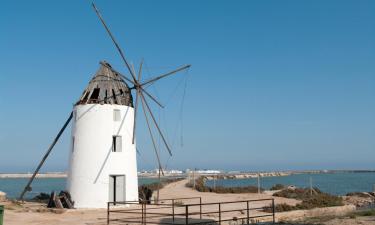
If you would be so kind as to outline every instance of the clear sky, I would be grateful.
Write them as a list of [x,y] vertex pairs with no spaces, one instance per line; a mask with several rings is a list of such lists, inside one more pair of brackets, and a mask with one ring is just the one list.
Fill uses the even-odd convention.
[[[97,1],[96,3],[130,61],[137,65],[143,56],[147,66],[146,78],[175,68],[183,64],[193,64],[188,73],[181,73],[172,78],[160,81],[151,91],[168,107],[157,115],[173,148],[174,156],[169,158],[163,153],[163,163],[170,168],[213,168],[231,170],[353,169],[375,169],[375,1],[189,1]],[[97,69],[99,60],[106,60],[122,72],[126,71],[114,47],[91,7],[90,1],[2,1],[0,19],[0,172],[32,171],[69,114],[74,103],[80,95]],[[67,167],[70,137],[70,127],[55,148],[43,171],[64,171]],[[139,168],[155,168],[155,160],[144,122],[141,118],[138,129],[138,146],[141,153],[138,159]],[[187,84],[182,121],[179,118],[185,82]],[[154,112],[160,111],[154,106]]]

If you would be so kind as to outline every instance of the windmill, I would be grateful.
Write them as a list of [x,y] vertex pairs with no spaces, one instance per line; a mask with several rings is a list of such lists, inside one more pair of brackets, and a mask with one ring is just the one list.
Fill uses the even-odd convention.
[[[77,208],[103,208],[108,201],[138,200],[138,190],[136,156],[136,124],[139,108],[142,107],[144,115],[159,169],[159,172],[163,174],[163,170],[157,145],[152,130],[156,130],[170,156],[172,155],[171,149],[156,119],[149,103],[150,100],[158,106],[165,108],[146,88],[152,85],[159,80],[173,75],[190,67],[190,65],[185,65],[167,73],[142,81],[142,75],[143,59],[140,64],[138,71],[127,60],[123,51],[114,37],[96,6],[92,3],[93,8],[116,48],[126,68],[130,74],[130,78],[116,70],[108,62],[100,61],[100,67],[75,105],[68,118],[48,149],[20,196],[21,201],[26,192],[31,190],[31,184],[62,134],[70,122],[73,121],[72,130],[72,144],[71,148],[67,189],[71,194]],[[132,91],[135,96],[134,105]]]

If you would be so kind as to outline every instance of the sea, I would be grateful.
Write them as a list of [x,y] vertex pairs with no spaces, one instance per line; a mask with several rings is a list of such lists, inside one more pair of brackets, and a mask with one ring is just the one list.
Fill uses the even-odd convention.
[[[260,186],[265,189],[269,189],[276,184],[293,185],[299,187],[310,187],[310,180],[312,181],[312,185],[325,192],[336,195],[345,195],[350,192],[370,192],[375,191],[375,172],[336,172],[334,173],[302,174],[293,174],[288,176],[270,177],[260,177]],[[66,185],[66,178],[39,178],[34,180],[32,187],[32,191],[25,196],[26,200],[32,198],[42,192],[49,193],[52,191],[57,191],[64,190]],[[19,195],[28,181],[28,178],[0,178],[0,191],[6,192],[9,199],[17,199]],[[253,185],[253,186],[257,186],[257,178],[248,178],[246,179],[226,179],[210,180],[206,181],[206,186],[214,186],[237,187]],[[158,178],[147,178],[141,177],[139,180],[139,185],[157,182]]]
[[[27,199],[31,199],[42,192],[50,194],[53,191],[58,192],[65,189],[66,185],[66,178],[37,178],[33,181],[32,185],[32,191],[27,193],[24,198]],[[0,178],[0,191],[5,192],[8,199],[17,199],[27,183],[30,178]],[[139,185],[146,184],[154,183],[158,181],[158,178],[142,178],[144,177],[138,179]]]
[[[302,174],[293,174],[288,176],[268,177],[260,177],[260,186],[265,189],[269,189],[276,184],[292,185],[303,188],[310,187],[310,180],[313,187],[317,187],[322,191],[330,194],[343,196],[351,192],[375,192],[375,172],[337,172],[333,173]],[[218,186],[233,187],[250,186],[258,186],[258,178],[248,178],[246,179],[228,179],[208,180],[205,184],[212,187],[215,185]]]

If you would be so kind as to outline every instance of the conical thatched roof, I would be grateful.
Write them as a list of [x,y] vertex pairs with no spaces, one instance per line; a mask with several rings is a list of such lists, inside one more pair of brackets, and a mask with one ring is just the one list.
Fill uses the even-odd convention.
[[133,101],[129,86],[125,83],[121,76],[111,70],[111,66],[106,62],[102,62],[107,66],[101,65],[101,66],[89,83],[88,87],[85,90],[76,105],[89,104],[113,104],[124,105],[133,107]]

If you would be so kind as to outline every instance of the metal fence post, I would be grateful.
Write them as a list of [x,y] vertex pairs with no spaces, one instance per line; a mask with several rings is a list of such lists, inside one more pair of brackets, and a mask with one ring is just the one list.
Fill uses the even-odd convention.
[[221,203],[218,203],[219,207],[219,225],[221,225]]
[[144,205],[142,201],[141,203],[141,224],[143,225],[144,223]]
[[273,218],[273,225],[275,222],[275,203],[273,198],[272,201],[272,212],[273,216],[272,214]]
[[146,202],[145,204],[144,202],[144,224],[146,224],[147,218],[146,210],[147,206]]
[[200,219],[202,219],[202,199],[203,198],[199,197],[200,201]]
[[188,209],[188,205],[186,205],[185,208],[185,224],[188,225],[189,224],[188,217],[188,213],[189,213]]
[[107,202],[107,225],[109,225],[109,222],[110,218],[108,217],[110,217],[109,213],[110,215],[109,209],[110,211],[110,204],[111,203]]
[[175,202],[173,198],[172,201],[172,219],[174,223],[175,219],[175,207],[174,209],[175,205]]
[[250,221],[249,218],[249,201],[247,201],[247,223],[248,225]]

